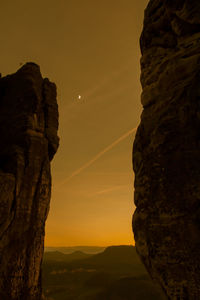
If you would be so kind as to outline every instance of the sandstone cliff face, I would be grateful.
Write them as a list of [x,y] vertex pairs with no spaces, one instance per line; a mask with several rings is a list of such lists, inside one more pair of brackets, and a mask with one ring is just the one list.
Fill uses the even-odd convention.
[[58,139],[57,135],[58,123],[58,111],[56,99],[56,86],[47,79],[43,79],[38,66],[32,63],[27,63],[14,74],[4,77],[0,79],[0,136],[1,140],[0,155],[0,300],[37,300],[41,299],[41,273],[40,269],[43,252],[44,231],[45,223],[49,208],[51,189],[51,183],[50,162],[54,155],[58,147]]
[[145,12],[144,27],[141,39],[141,49],[142,53],[141,64],[141,81],[143,89],[141,99],[144,109],[141,116],[141,122],[138,128],[133,149],[133,166],[135,174],[135,203],[137,208],[133,218],[133,227],[137,250],[141,258],[152,277],[158,281],[169,299],[185,299],[195,300],[200,299],[200,0],[151,0]]

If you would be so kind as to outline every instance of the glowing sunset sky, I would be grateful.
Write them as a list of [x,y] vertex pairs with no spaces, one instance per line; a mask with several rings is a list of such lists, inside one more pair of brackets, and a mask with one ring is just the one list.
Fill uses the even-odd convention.
[[118,244],[133,244],[131,221],[134,209],[133,198],[132,147],[134,136],[134,129],[138,124],[141,111],[140,98],[141,89],[139,80],[140,72],[139,61],[140,57],[139,44],[139,37],[142,29],[143,13],[148,1],[124,0],[28,0],[2,1],[0,10],[1,28],[1,66],[0,71],[3,76],[16,71],[23,62],[34,61],[40,65],[42,74],[55,82],[58,88],[58,98],[60,118],[59,134],[60,138],[60,148],[52,163],[52,174],[53,180],[51,208],[46,227],[46,246],[98,245],[103,246]]

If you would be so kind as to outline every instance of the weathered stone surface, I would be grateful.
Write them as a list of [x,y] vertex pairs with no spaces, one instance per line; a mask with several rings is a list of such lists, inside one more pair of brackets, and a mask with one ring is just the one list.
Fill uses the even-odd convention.
[[135,199],[136,209],[133,219],[133,227],[137,250],[141,258],[152,277],[158,281],[169,299],[190,300],[200,299],[200,0],[151,0],[145,12],[144,27],[141,39],[141,49],[142,53],[141,64],[141,81],[143,89],[141,100],[144,108],[134,143],[133,152],[133,166],[135,174]]
[[58,130],[58,111],[56,99],[56,86],[47,79],[42,78],[39,67],[33,63],[27,63],[14,74],[0,78],[0,137],[1,141],[0,154],[0,300],[37,300],[41,299],[41,272],[40,267],[43,254],[44,229],[49,207],[51,188],[50,160],[53,158],[58,146],[57,128]]

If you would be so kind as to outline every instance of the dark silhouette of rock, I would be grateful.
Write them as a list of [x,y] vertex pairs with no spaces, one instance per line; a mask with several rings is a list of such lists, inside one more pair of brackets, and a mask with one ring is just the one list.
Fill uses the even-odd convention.
[[136,243],[137,251],[150,274],[159,282],[169,299],[190,300],[200,299],[200,0],[151,0],[145,12],[144,27],[141,38],[141,49],[142,53],[141,64],[142,71],[141,80],[143,90],[141,99],[144,109],[141,116],[141,122],[138,128],[133,149],[133,166],[135,174],[135,204],[137,208],[133,218],[133,227]]
[[0,137],[1,141],[0,154],[0,300],[41,300],[41,272],[40,268],[43,254],[43,249],[45,222],[48,213],[51,191],[51,182],[50,163],[58,147],[59,140],[57,135],[58,123],[58,109],[56,99],[56,86],[47,79],[43,79],[40,72],[39,66],[33,63],[27,63],[18,70],[15,74],[9,75],[0,79]]

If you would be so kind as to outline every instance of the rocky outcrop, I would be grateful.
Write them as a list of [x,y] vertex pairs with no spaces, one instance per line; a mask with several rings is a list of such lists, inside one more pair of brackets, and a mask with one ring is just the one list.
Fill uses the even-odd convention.
[[200,299],[200,0],[151,0],[145,12],[144,27],[141,38],[141,49],[142,53],[141,64],[141,81],[143,89],[141,101],[144,108],[141,117],[141,122],[138,128],[133,149],[133,166],[135,174],[135,201],[136,209],[133,219],[133,227],[137,250],[150,275],[159,282],[169,299],[190,300]]
[[56,99],[56,86],[47,79],[42,78],[39,67],[33,63],[27,63],[14,74],[0,78],[0,137],[1,141],[0,154],[0,300],[37,300],[41,299],[41,272],[40,267],[43,254],[44,231],[46,218],[48,213],[51,191],[51,182],[50,163],[58,147],[58,139],[57,135],[58,123],[58,111]]

